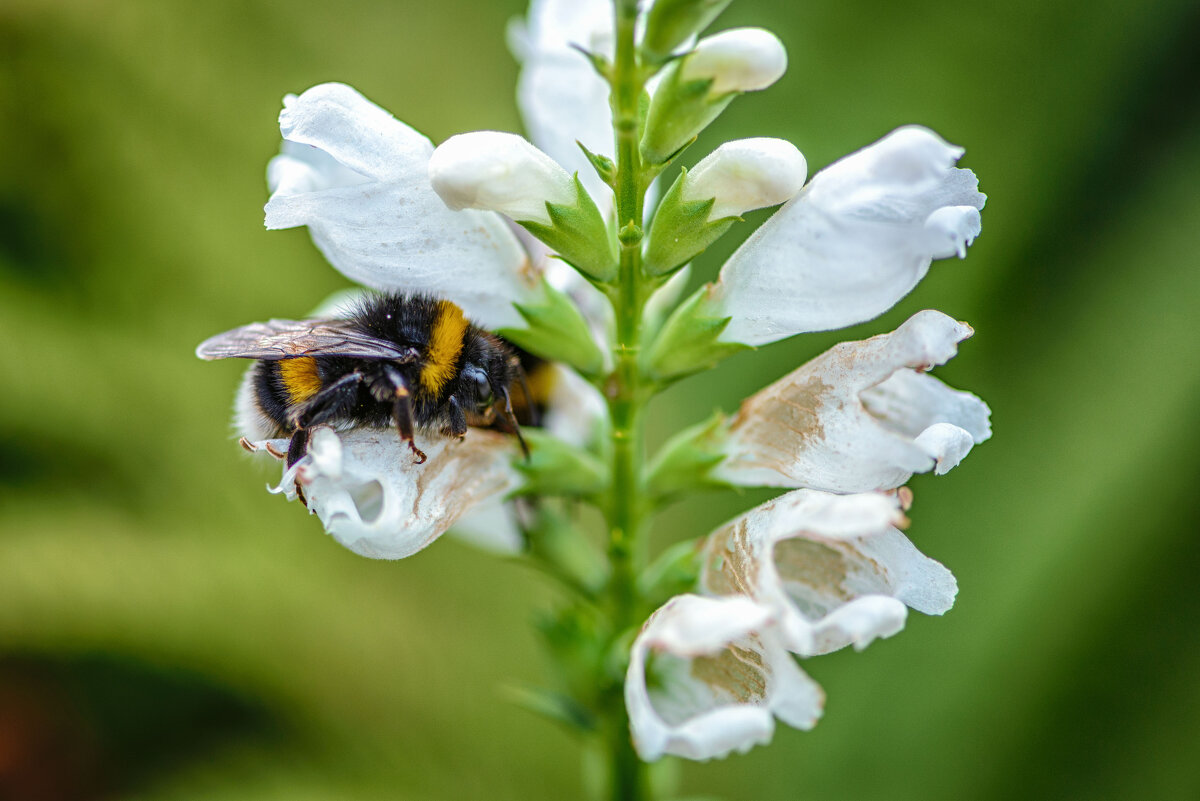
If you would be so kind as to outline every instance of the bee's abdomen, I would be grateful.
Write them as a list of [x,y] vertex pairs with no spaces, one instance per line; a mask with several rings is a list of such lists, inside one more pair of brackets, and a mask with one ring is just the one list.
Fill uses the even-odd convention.
[[293,428],[290,418],[290,412],[316,394],[322,386],[316,359],[308,357],[276,361],[261,361],[256,364],[253,383],[257,404],[264,416],[277,426],[279,434],[290,433]]

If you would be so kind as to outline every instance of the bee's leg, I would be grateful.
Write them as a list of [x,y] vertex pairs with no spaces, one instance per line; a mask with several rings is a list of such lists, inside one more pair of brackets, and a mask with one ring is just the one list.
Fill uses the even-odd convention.
[[455,396],[451,396],[447,401],[447,405],[449,409],[449,424],[444,432],[451,436],[461,438],[465,436],[468,427],[465,413],[464,413]]
[[[527,379],[526,373],[517,355],[510,356],[509,365],[516,377],[522,390],[529,417],[529,424],[538,427],[539,423],[537,405],[529,386]],[[506,401],[511,407],[511,401]]]
[[530,453],[527,444],[521,435],[519,423],[514,413],[510,396],[507,388],[503,388],[502,393],[504,401],[504,414],[503,418],[507,424],[509,430],[505,433],[513,433],[517,438],[525,458],[527,462],[530,457]]
[[347,411],[356,401],[358,388],[363,376],[356,371],[343,376],[316,394],[296,412],[293,419],[296,429],[289,444],[287,463],[289,467],[305,455],[311,427],[327,421]]
[[286,458],[286,464],[289,468],[306,454],[309,437],[309,430],[305,428],[297,428],[293,434],[290,440]]
[[415,445],[413,437],[414,433],[414,423],[411,396],[407,383],[402,373],[389,365],[384,365],[384,372],[393,388],[393,419],[402,440],[405,441],[416,458],[416,464],[423,464],[426,460],[426,454]]
[[298,428],[308,428],[328,421],[349,411],[357,401],[358,387],[364,376],[356,370],[338,379],[321,390],[304,404],[295,414],[294,421]]

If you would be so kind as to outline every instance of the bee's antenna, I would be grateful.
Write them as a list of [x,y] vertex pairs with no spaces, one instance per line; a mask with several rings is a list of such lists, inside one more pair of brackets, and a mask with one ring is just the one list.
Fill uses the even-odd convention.
[[507,388],[503,388],[504,406],[504,417],[507,424],[511,427],[509,432],[515,435],[518,440],[526,461],[528,462],[530,458],[530,452],[527,444],[521,434],[520,430],[520,426],[512,407],[511,398]]
[[539,426],[540,422],[538,414],[537,405],[529,386],[526,373],[518,357],[514,354],[510,359],[511,366],[515,368],[516,376],[521,387],[529,413],[530,425],[535,426]]

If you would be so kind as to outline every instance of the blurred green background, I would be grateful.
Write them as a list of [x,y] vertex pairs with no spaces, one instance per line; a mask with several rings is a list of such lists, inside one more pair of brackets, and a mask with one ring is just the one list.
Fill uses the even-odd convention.
[[[579,797],[579,746],[549,724],[505,703],[498,687],[547,675],[529,622],[554,591],[529,571],[446,538],[411,560],[372,563],[338,547],[302,510],[262,491],[271,475],[245,459],[229,435],[228,411],[241,366],[197,362],[192,348],[212,333],[267,316],[301,315],[346,281],[324,263],[304,231],[264,232],[265,163],[277,150],[280,97],[325,80],[345,80],[438,142],[459,130],[520,128],[512,99],[517,70],[501,36],[521,0],[282,2],[275,0],[5,0],[0,6],[0,736],[0,799],[558,799]],[[1197,535],[1200,255],[1200,13],[1195,2],[1115,3],[1025,0],[1004,3],[737,0],[719,23],[772,28],[790,49],[790,72],[774,89],[738,100],[686,159],[690,164],[725,138],[766,135],[795,141],[814,170],[906,122],[923,122],[964,147],[988,197],[983,233],[965,262],[939,261],[921,287],[885,317],[846,332],[799,338],[732,359],[720,373],[680,383],[655,407],[652,428],[697,420],[738,400],[835,341],[888,331],[919,308],[938,307],[978,330],[940,377],[989,401],[996,435],[945,478],[916,477],[911,539],[958,575],[958,605],[942,620],[912,615],[906,632],[858,654],[846,651],[804,663],[829,694],[825,720],[810,734],[781,728],[772,746],[718,763],[682,766],[682,790],[736,799],[1200,798],[1200,539]],[[751,492],[707,497],[662,517],[659,543],[697,535],[766,496]],[[739,227],[696,267],[705,279],[751,227]]]

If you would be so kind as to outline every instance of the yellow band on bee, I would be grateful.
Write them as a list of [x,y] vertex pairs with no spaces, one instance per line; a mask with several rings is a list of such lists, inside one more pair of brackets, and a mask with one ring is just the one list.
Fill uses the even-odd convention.
[[430,393],[439,394],[448,381],[455,375],[456,364],[463,347],[463,340],[468,324],[460,308],[450,301],[440,300],[437,304],[424,364],[421,370],[419,378],[422,387]]
[[282,381],[292,403],[298,404],[308,400],[320,390],[322,386],[315,358],[307,357],[281,360],[279,368]]

